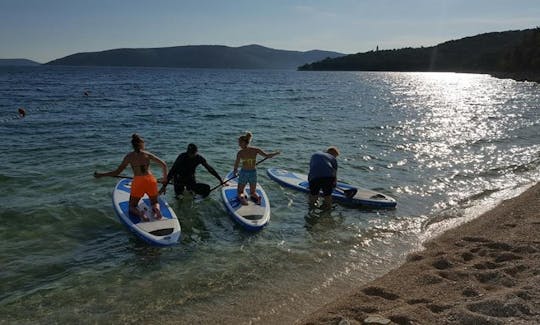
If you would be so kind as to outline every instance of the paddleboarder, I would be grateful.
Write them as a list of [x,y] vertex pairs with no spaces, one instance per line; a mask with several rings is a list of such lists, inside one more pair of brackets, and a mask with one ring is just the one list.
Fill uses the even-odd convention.
[[[261,199],[256,190],[257,181],[256,160],[257,155],[262,155],[260,156],[271,158],[281,153],[278,151],[271,153],[267,153],[257,147],[253,147],[249,146],[251,140],[253,136],[251,132],[246,132],[246,134],[239,137],[238,139],[238,143],[241,149],[238,151],[234,166],[233,172],[235,176],[238,176],[238,198],[242,205],[248,205],[248,201],[244,195],[245,186],[249,183],[250,189],[250,196],[257,204],[261,204]],[[240,172],[238,172],[238,168],[241,164]]]
[[173,181],[175,194],[176,197],[183,194],[184,190],[187,190],[206,197],[210,191],[210,187],[209,185],[196,182],[195,174],[197,166],[203,165],[210,174],[212,174],[221,184],[225,183],[221,177],[216,171],[206,160],[203,156],[198,153],[198,149],[196,145],[191,143],[187,146],[187,150],[179,155],[176,159],[166,178],[166,182],[164,182],[159,192],[165,194],[167,185],[172,179]]
[[149,168],[151,160],[157,163],[162,167],[163,175],[162,183],[167,182],[167,166],[165,162],[153,154],[144,150],[145,146],[144,140],[137,134],[133,134],[131,141],[134,151],[127,154],[119,166],[113,171],[102,173],[95,172],[94,177],[98,178],[106,176],[110,176],[114,177],[119,175],[129,164],[131,166],[134,176],[131,186],[129,205],[129,212],[144,221],[149,221],[149,218],[143,212],[138,210],[138,203],[145,193],[149,196],[153,211],[157,220],[162,218],[158,201],[158,197],[157,180],[152,174]]
[[315,206],[319,196],[320,191],[322,190],[323,196],[323,203],[321,206],[322,209],[330,209],[332,206],[332,198],[331,194],[337,183],[337,175],[338,165],[336,157],[339,156],[339,151],[337,147],[331,146],[324,152],[317,152],[312,155],[310,161],[310,167],[308,177],[310,193],[309,200],[310,206]]

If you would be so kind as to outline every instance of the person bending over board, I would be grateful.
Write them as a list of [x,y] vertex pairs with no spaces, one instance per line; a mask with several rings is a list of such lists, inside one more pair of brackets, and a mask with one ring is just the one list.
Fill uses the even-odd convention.
[[315,206],[319,196],[320,191],[322,190],[323,198],[323,203],[321,206],[322,209],[330,209],[332,205],[332,198],[331,194],[337,183],[337,175],[338,165],[336,157],[339,155],[339,151],[336,147],[331,146],[324,152],[317,152],[312,155],[310,161],[310,167],[308,177],[310,193],[309,200],[310,206]]
[[157,181],[149,169],[150,161],[154,161],[162,167],[163,175],[162,183],[167,181],[167,166],[165,162],[153,154],[144,150],[145,146],[144,140],[137,134],[133,134],[131,141],[134,151],[127,154],[119,166],[113,171],[102,173],[95,172],[93,177],[100,178],[98,177],[110,176],[114,177],[119,175],[129,164],[131,166],[134,176],[131,188],[129,204],[129,212],[144,221],[150,221],[143,211],[139,211],[137,207],[140,200],[146,193],[149,197],[152,205],[152,210],[155,214],[156,219],[162,218],[158,201],[158,196]]
[[196,145],[192,143],[190,143],[187,148],[186,152],[181,153],[176,159],[166,178],[167,182],[164,182],[159,192],[160,193],[165,193],[167,184],[173,179],[175,195],[177,197],[183,194],[184,190],[186,189],[202,196],[207,196],[210,191],[210,187],[206,184],[197,184],[195,174],[198,165],[202,164],[207,170],[211,174],[223,184],[223,180],[213,167],[209,165],[204,157],[198,153],[198,149]]
[[[251,199],[255,201],[259,205],[261,202],[261,198],[256,192],[257,179],[256,162],[256,158],[258,154],[264,157],[272,158],[281,152],[277,151],[272,153],[267,153],[257,147],[253,147],[249,146],[252,136],[250,131],[238,138],[238,143],[241,149],[238,151],[233,170],[234,175],[239,177],[238,182],[238,198],[242,205],[248,205],[248,201],[244,195],[244,189],[249,182]],[[238,168],[241,164],[240,172],[238,172]]]

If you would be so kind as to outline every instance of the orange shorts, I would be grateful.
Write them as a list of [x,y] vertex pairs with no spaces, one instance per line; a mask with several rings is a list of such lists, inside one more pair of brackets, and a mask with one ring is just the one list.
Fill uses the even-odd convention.
[[148,194],[149,197],[156,196],[158,195],[157,182],[156,178],[151,174],[141,176],[135,176],[132,183],[131,188],[131,196],[140,198],[144,196],[144,194]]

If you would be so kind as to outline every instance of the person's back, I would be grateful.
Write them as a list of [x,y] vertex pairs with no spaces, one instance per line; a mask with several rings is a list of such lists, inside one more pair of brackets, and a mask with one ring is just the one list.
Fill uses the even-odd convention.
[[324,202],[321,208],[326,209],[331,208],[332,201],[331,194],[337,182],[337,172],[338,166],[336,158],[339,154],[337,147],[330,147],[324,152],[317,152],[313,154],[310,160],[310,168],[308,177],[310,192],[310,206],[315,206],[319,195],[322,194]]
[[198,149],[196,145],[192,143],[190,143],[187,148],[186,152],[179,154],[167,176],[167,183],[160,189],[160,193],[165,193],[166,186],[173,178],[176,197],[177,196],[181,195],[185,189],[204,195],[208,195],[210,188],[207,184],[197,183],[195,175],[197,166],[201,164],[215,177],[223,184],[223,180],[213,167],[211,167],[203,156],[198,153]]
[[176,159],[173,173],[177,180],[186,181],[194,178],[197,166],[205,162],[205,160],[202,156],[197,153],[191,155],[187,152],[183,152]]
[[323,152],[317,152],[312,155],[310,162],[310,166],[308,178],[310,180],[318,178],[336,177],[336,172],[338,167],[336,158],[329,153]]

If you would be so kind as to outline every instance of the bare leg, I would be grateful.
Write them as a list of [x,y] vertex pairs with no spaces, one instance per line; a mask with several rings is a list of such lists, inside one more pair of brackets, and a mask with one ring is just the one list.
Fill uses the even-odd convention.
[[310,193],[309,198],[309,204],[310,208],[312,208],[316,207],[316,204],[318,200],[318,196],[316,195],[311,195]]
[[152,196],[154,197],[150,197],[150,199],[152,206],[152,210],[155,214],[155,219],[159,220],[163,218],[162,217],[160,210],[160,207],[157,196]]
[[244,193],[245,188],[246,184],[238,184],[237,190],[237,194],[238,198],[240,201],[242,205],[248,205],[247,199],[245,198]]
[[331,195],[328,195],[323,197],[323,203],[321,207],[321,209],[326,210],[330,210],[332,206],[332,199]]
[[256,189],[256,183],[250,183],[250,195],[252,199],[257,203],[255,204],[261,204],[261,199],[259,195],[257,194]]
[[149,218],[141,211],[139,211],[138,206],[138,204],[141,198],[130,196],[129,205],[129,213],[138,217],[143,221],[149,221]]

